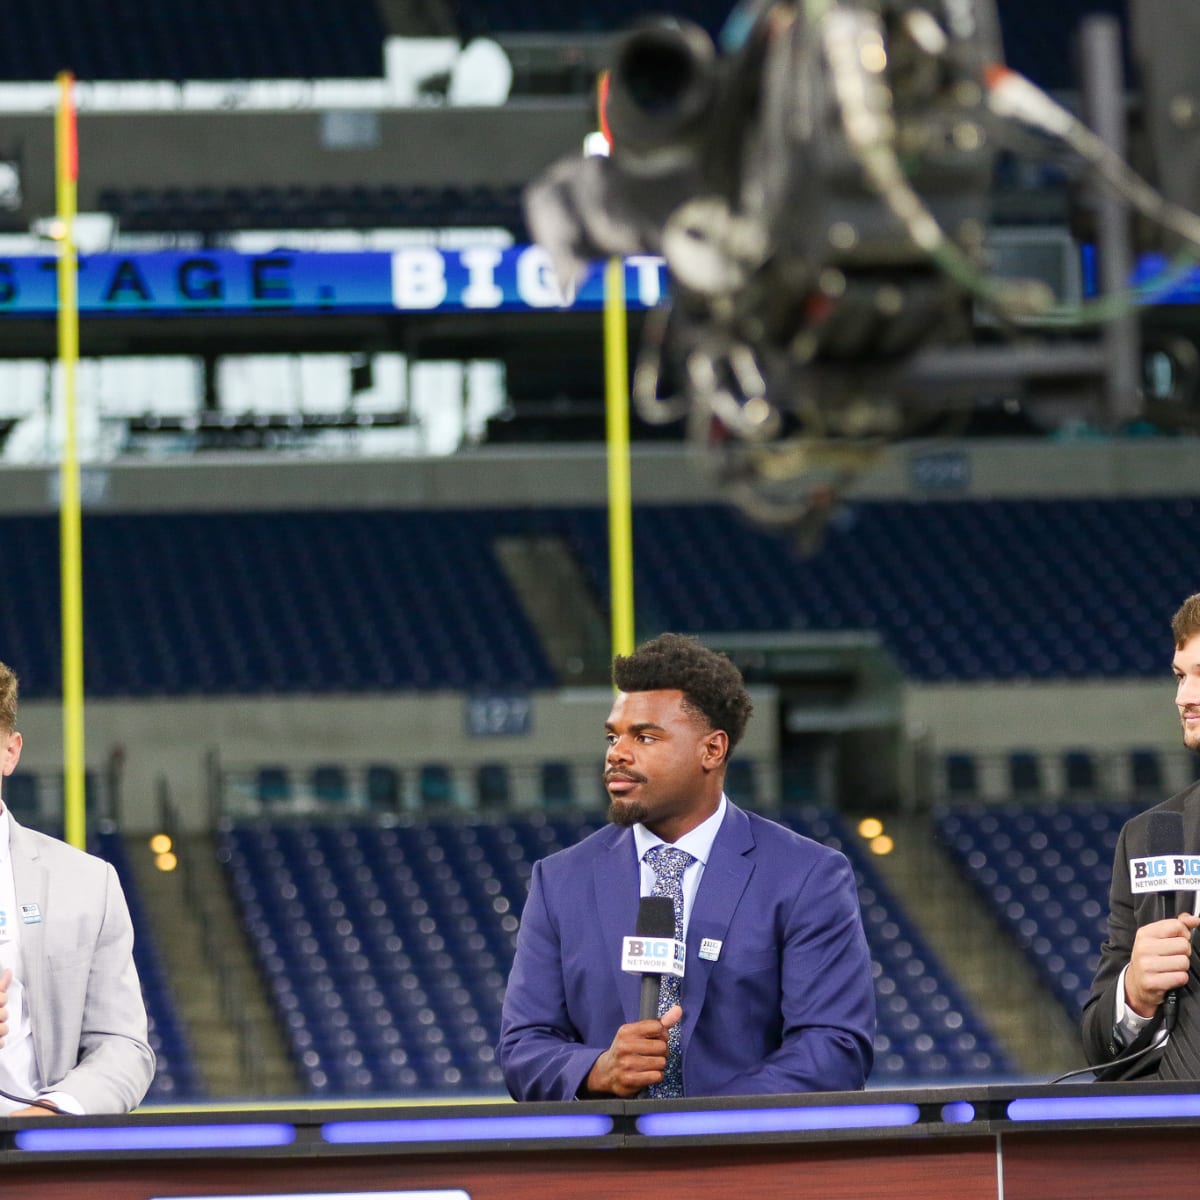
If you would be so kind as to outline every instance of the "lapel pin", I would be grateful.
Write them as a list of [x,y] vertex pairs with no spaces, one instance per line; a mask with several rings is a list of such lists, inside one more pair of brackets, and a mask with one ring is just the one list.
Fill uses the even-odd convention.
[[699,955],[700,959],[713,962],[716,962],[719,958],[723,942],[720,940],[709,938],[703,938],[699,950]]

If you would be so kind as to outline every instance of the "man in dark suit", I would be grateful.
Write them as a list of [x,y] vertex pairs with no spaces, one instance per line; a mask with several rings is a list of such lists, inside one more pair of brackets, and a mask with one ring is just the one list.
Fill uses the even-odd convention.
[[[843,855],[734,805],[722,794],[726,765],[752,711],[742,678],[729,659],[679,635],[665,634],[613,664],[618,693],[608,719],[605,782],[610,798],[610,826],[535,865],[504,1004],[499,1053],[509,1091],[519,1101],[647,1095],[659,1097],[862,1089],[872,1062],[875,1021],[873,980],[852,871]],[[686,942],[685,971],[677,997],[665,986],[659,1017],[639,1021],[639,977],[621,972],[622,938],[635,932],[640,895],[671,895],[678,933]]]
[[[1128,822],[1122,830],[1115,850],[1107,938],[1101,948],[1101,959],[1083,1015],[1083,1038],[1087,1057],[1101,1076],[1200,1079],[1200,964],[1192,951],[1192,933],[1200,924],[1200,918],[1185,910],[1161,920],[1160,897],[1154,893],[1132,894],[1128,861],[1150,854],[1149,833],[1156,812],[1182,813],[1184,843],[1176,849],[1190,853],[1200,849],[1200,784],[1195,784]],[[1189,596],[1172,620],[1176,651],[1172,665],[1177,682],[1176,703],[1187,749],[1200,751],[1200,594]],[[1179,988],[1177,1021],[1168,1038],[1164,1026],[1164,999]],[[1148,1051],[1134,1062],[1104,1072],[1104,1065],[1144,1049]]]

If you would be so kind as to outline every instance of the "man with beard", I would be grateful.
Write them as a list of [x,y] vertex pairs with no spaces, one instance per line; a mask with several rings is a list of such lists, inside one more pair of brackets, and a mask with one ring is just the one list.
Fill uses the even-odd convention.
[[[610,825],[570,848],[535,863],[504,1004],[499,1053],[509,1091],[518,1100],[699,1096],[861,1089],[871,1066],[875,1018],[873,980],[852,871],[843,855],[732,804],[722,792],[726,766],[752,710],[743,680],[729,659],[682,635],[664,634],[613,664],[618,693],[606,724],[605,782],[610,798]],[[621,971],[622,938],[634,933],[641,895],[669,896],[674,906],[677,939],[686,941],[685,972],[677,990],[664,984],[659,1017],[639,1021],[639,978]]]
[[[1179,813],[1182,819],[1182,844],[1166,849],[1193,854],[1200,850],[1200,783],[1194,783],[1176,795],[1131,819],[1122,829],[1115,851],[1107,937],[1101,948],[1101,958],[1083,1014],[1083,1039],[1087,1057],[1102,1078],[1200,1079],[1200,964],[1192,949],[1192,936],[1200,921],[1192,909],[1193,897],[1186,893],[1187,906],[1175,902],[1164,920],[1158,892],[1132,894],[1129,861],[1152,854],[1150,831],[1159,813]],[[1171,620],[1176,651],[1172,665],[1177,687],[1175,700],[1186,748],[1200,751],[1200,594],[1191,595]],[[1166,997],[1174,992],[1177,1015],[1173,1031],[1165,1028]]]

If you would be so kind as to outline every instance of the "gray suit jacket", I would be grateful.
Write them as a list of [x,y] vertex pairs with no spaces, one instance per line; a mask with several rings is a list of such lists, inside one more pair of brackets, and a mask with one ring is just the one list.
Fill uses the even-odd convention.
[[24,828],[12,819],[11,848],[17,908],[40,915],[40,921],[20,925],[21,968],[30,1012],[38,1088],[42,1092],[60,1089],[79,1100],[89,1114],[129,1112],[142,1100],[153,1078],[156,1060],[147,1040],[147,1017],[132,953],[133,929],[125,898],[112,865],[44,834]]

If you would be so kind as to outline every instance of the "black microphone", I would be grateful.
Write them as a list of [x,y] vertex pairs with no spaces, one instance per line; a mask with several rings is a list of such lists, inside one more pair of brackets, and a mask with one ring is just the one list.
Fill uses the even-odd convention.
[[[641,897],[635,935],[645,939],[675,939],[674,903],[670,897]],[[641,981],[639,1020],[657,1018],[662,978],[661,974],[643,973]]]
[[[1150,857],[1183,856],[1183,817],[1181,813],[1169,811],[1151,812],[1148,824],[1147,851]],[[1174,1029],[1178,1015],[1179,989],[1173,989],[1164,996],[1163,1007],[1164,1027],[1168,1033]],[[1159,896],[1161,919],[1165,920],[1177,915],[1179,892],[1161,892]]]
[[[1147,822],[1147,857],[1181,857],[1184,838],[1182,813],[1166,811],[1151,813]],[[1105,1064],[1088,1066],[1066,1072],[1049,1081],[1053,1084],[1090,1072],[1099,1080],[1121,1078],[1111,1073],[1117,1068],[1125,1068],[1165,1045],[1166,1037],[1157,1036],[1142,1048],[1120,1056]],[[1166,993],[1163,1003],[1163,1024],[1159,1030],[1169,1036],[1173,1030],[1178,1018],[1179,989],[1174,989]],[[1179,892],[1158,892],[1161,920],[1177,915]]]

